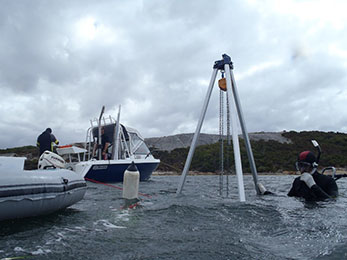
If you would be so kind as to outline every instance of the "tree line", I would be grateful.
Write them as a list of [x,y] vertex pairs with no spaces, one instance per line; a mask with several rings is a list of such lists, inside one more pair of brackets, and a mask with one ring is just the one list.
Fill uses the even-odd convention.
[[[291,140],[291,143],[281,143],[273,140],[265,141],[266,140],[251,141],[251,145],[258,172],[272,172],[295,171],[295,165],[298,155],[301,151],[310,150],[317,155],[317,151],[310,141],[314,139],[321,145],[322,153],[319,166],[333,166],[337,168],[345,168],[347,165],[347,134],[335,132],[307,131],[298,132],[292,131],[282,133],[282,135]],[[221,168],[220,152],[221,148],[220,143],[198,146],[195,151],[191,165],[190,170],[205,172],[218,172]],[[182,171],[184,166],[189,149],[189,148],[180,148],[170,151],[161,151],[153,150],[153,155],[161,160],[158,170],[163,171]],[[232,143],[228,146],[225,140],[223,145],[224,169],[230,168],[233,173],[234,163],[234,157]],[[251,172],[250,167],[243,139],[239,139],[243,172]]]

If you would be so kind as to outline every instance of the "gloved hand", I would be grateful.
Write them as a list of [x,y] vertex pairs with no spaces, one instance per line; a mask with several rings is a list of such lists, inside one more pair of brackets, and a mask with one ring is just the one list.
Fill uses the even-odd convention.
[[273,194],[273,193],[267,190],[266,189],[261,183],[258,183],[257,185],[261,194],[262,195],[266,195]]
[[306,185],[310,188],[314,185],[316,184],[311,174],[310,174],[306,172],[305,172],[300,176],[300,180],[306,183]]

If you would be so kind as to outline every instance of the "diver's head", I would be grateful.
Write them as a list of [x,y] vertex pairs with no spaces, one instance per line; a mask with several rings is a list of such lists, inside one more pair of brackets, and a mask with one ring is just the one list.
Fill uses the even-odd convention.
[[302,173],[305,172],[310,172],[315,168],[318,166],[315,155],[310,151],[304,151],[299,154],[298,159],[296,163],[296,169]]

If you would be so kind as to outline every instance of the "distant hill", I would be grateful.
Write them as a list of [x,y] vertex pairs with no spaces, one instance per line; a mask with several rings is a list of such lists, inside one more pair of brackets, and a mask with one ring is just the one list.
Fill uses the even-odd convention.
[[[163,151],[171,151],[178,148],[185,148],[190,146],[194,135],[193,133],[189,133],[185,134],[179,134],[170,136],[147,138],[145,140],[146,144],[151,148]],[[250,133],[249,137],[251,141],[257,141],[262,140],[267,141],[271,140],[276,141],[280,143],[291,143],[291,140],[283,136],[283,132],[260,132],[256,133]],[[200,133],[197,143],[198,146],[203,145],[213,144],[219,141],[219,135],[215,134],[210,134]]]

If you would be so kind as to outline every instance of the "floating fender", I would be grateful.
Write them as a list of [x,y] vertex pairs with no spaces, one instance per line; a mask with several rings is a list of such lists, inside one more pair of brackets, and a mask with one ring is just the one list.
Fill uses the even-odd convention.
[[138,198],[139,180],[140,175],[138,170],[133,161],[132,163],[124,173],[123,184],[123,198],[129,200],[135,199]]

